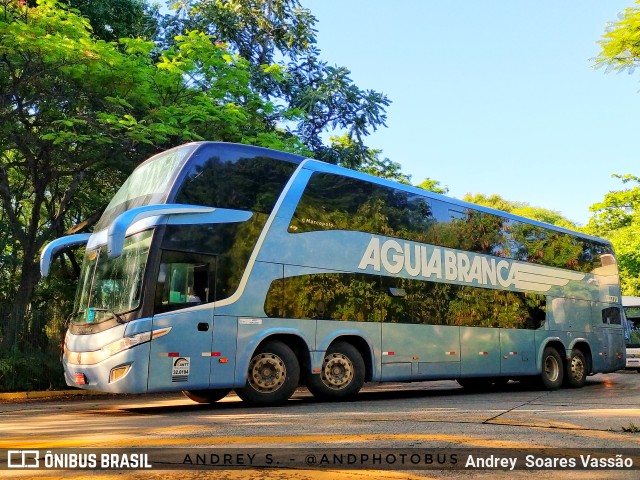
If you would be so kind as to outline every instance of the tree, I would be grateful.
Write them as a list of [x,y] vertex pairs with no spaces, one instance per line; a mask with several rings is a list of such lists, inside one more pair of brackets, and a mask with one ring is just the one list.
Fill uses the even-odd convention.
[[638,39],[640,35],[640,0],[636,0],[636,6],[627,8],[620,14],[618,22],[612,22],[607,25],[606,32],[600,42],[601,50],[595,61],[595,67],[604,67],[616,71],[622,71],[626,70],[632,72],[640,62],[640,43]]
[[[196,1],[176,0],[172,3],[178,10],[179,16],[165,19],[164,27],[177,31],[195,28],[207,32],[219,41],[229,43],[230,49],[249,62],[252,88],[267,98],[273,99],[302,114],[289,124],[292,133],[300,138],[316,159],[367,171],[381,172],[387,177],[394,168],[398,175],[392,178],[407,180],[391,161],[379,157],[379,151],[367,148],[364,137],[386,123],[385,107],[391,103],[384,94],[356,86],[350,78],[350,72],[346,67],[332,66],[320,59],[314,29],[316,20],[308,9],[302,7],[299,0],[202,0]],[[266,75],[265,65],[275,64],[276,58],[284,70],[280,77]],[[335,133],[341,140],[337,144],[331,140],[328,146],[325,142],[326,133]]]
[[449,188],[445,186],[441,186],[439,181],[428,178],[427,177],[424,181],[417,185],[417,187],[426,190],[445,195],[449,192]]
[[85,229],[93,225],[86,221],[114,192],[114,188],[141,160],[158,151],[190,140],[209,139],[249,143],[302,153],[308,152],[296,137],[278,128],[278,124],[296,116],[264,99],[249,86],[251,77],[248,62],[230,53],[224,44],[216,44],[205,34],[194,31],[176,38],[174,47],[151,54],[156,45],[140,39],[124,39],[117,43],[95,39],[87,20],[53,0],[39,0],[33,8],[19,0],[4,0],[5,9],[0,14],[0,92],[0,190],[0,245],[2,249],[3,283],[0,294],[13,302],[15,308],[10,320],[5,324],[1,346],[7,348],[15,342],[19,323],[25,314],[40,276],[37,264],[38,253],[44,244],[82,221]]
[[619,269],[623,294],[630,295],[640,295],[640,178],[632,175],[614,175],[614,177],[621,179],[624,184],[632,184],[631,188],[607,193],[603,201],[595,204],[589,208],[594,213],[585,228],[587,232],[594,235],[603,236],[611,241],[615,251]]
[[[608,238],[614,246],[619,268],[623,295],[640,295],[640,187],[640,177],[628,174],[627,175],[613,175],[626,184],[633,184],[631,188],[608,193],[602,202],[595,204],[590,208],[593,214],[586,227],[588,232]],[[633,72],[640,62],[640,0],[636,0],[636,5],[626,9],[619,16],[619,20],[608,24],[600,44],[601,50],[594,63],[597,68],[604,67],[608,70]]]
[[99,1],[85,0],[65,0],[67,4],[72,8],[78,9],[82,15],[89,19],[94,36],[107,42],[117,41],[121,38],[134,38],[140,37],[150,40],[156,35],[158,27],[156,16],[158,15],[157,7],[150,7],[145,0],[103,0]]
[[468,193],[463,198],[463,200],[499,210],[516,215],[562,227],[572,229],[577,229],[576,225],[558,212],[544,208],[531,206],[524,202],[513,201],[507,200],[496,194],[488,196],[481,194],[472,194]]

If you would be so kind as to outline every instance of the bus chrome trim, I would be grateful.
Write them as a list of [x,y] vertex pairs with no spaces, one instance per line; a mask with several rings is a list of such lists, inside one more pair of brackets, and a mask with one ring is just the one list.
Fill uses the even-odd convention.
[[65,344],[64,355],[64,359],[68,364],[77,365],[93,365],[101,362],[119,353],[168,334],[173,327],[167,327],[151,331],[143,332],[130,336],[126,336],[111,343],[106,345],[98,350],[86,352],[79,352],[68,350]]

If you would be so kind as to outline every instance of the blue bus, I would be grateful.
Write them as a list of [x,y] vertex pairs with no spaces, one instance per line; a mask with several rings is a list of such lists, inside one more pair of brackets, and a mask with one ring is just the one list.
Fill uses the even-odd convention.
[[617,265],[610,242],[296,155],[251,146],[212,142],[189,143],[151,157],[136,169],[113,198],[91,234],[70,235],[49,243],[41,254],[41,271],[46,277],[55,253],[76,246],[86,247],[74,308],[65,337],[63,361],[67,384],[85,389],[129,393],[181,391],[197,402],[215,402],[233,389],[248,404],[281,405],[303,384],[320,400],[352,399],[366,382],[406,382],[455,378],[464,388],[483,389],[512,380],[535,379],[547,389],[582,386],[588,375],[618,370],[626,365]]

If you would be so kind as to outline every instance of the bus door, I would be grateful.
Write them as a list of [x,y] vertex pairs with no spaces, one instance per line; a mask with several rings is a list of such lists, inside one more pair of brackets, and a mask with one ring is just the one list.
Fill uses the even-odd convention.
[[213,328],[213,308],[193,308],[213,301],[215,280],[215,257],[178,252],[170,252],[164,251],[162,257],[155,296],[153,324],[153,330],[172,328],[168,333],[151,341],[148,391],[208,389],[210,382],[210,370]]

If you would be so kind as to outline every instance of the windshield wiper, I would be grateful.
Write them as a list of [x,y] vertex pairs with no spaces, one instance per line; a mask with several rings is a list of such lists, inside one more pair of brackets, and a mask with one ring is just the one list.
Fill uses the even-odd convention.
[[125,323],[125,321],[121,315],[112,310],[108,308],[100,308],[90,307],[89,309],[90,311],[99,312],[105,312],[110,313],[113,315],[117,322],[121,324]]
[[85,312],[85,309],[82,309],[78,310],[69,314],[65,322],[64,327],[67,328],[68,328],[71,323],[72,319],[76,316]]

